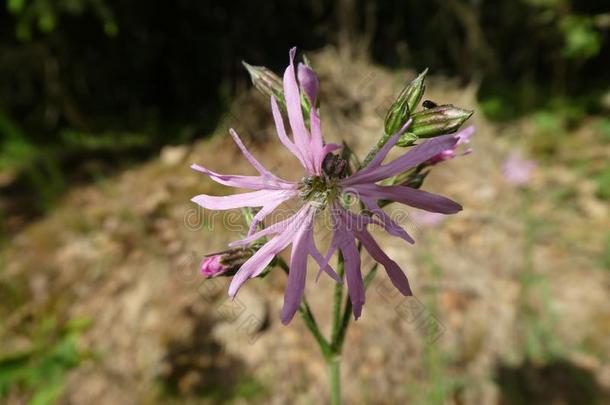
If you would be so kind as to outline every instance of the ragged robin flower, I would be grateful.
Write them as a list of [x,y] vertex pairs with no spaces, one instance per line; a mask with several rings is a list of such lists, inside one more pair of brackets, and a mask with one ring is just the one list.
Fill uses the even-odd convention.
[[[439,136],[417,145],[401,156],[387,163],[383,163],[388,153],[408,127],[408,123],[395,133],[368,164],[350,175],[345,162],[338,155],[332,154],[341,146],[324,142],[318,109],[311,108],[307,127],[301,104],[301,97],[307,97],[310,105],[315,107],[318,94],[318,78],[312,69],[302,64],[295,69],[294,61],[296,48],[290,50],[289,65],[283,75],[283,90],[291,136],[289,136],[275,96],[270,97],[272,113],[279,140],[297,158],[304,170],[302,180],[295,182],[286,180],[270,172],[248,151],[236,132],[231,129],[230,134],[244,156],[259,173],[255,176],[219,174],[199,165],[191,167],[205,174],[218,183],[232,187],[249,189],[254,191],[227,196],[198,195],[191,200],[209,210],[227,210],[246,207],[261,207],[253,218],[247,237],[229,244],[232,248],[250,246],[255,242],[265,241],[258,249],[239,269],[231,281],[228,294],[233,298],[246,280],[259,276],[280,252],[292,244],[287,285],[280,317],[284,325],[291,321],[303,297],[307,273],[307,260],[310,255],[320,266],[320,272],[325,272],[338,282],[344,282],[328,263],[334,252],[340,251],[344,259],[345,276],[355,319],[360,316],[365,299],[358,240],[375,261],[383,265],[392,283],[404,295],[411,295],[411,289],[406,276],[397,263],[388,257],[369,232],[368,225],[377,225],[390,234],[413,243],[411,236],[377,205],[379,201],[394,201],[431,212],[451,214],[461,211],[461,206],[449,199],[404,185],[380,185],[384,180],[400,174],[456,146],[457,140],[454,135]],[[332,239],[327,253],[323,256],[314,242],[313,227],[315,216],[326,210],[333,220]],[[259,224],[280,205],[289,200],[297,200],[299,209],[290,217],[259,230]],[[348,195],[356,198],[364,209],[356,211],[346,204]]]

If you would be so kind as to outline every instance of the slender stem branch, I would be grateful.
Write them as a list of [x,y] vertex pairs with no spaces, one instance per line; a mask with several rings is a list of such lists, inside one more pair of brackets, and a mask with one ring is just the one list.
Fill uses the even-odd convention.
[[367,275],[364,280],[364,284],[365,290],[369,287],[370,284],[373,280],[377,272],[378,268],[378,263],[375,263]]
[[[352,305],[348,295],[346,302],[341,323],[340,332],[339,336],[337,337],[337,341],[333,341],[333,348],[339,353],[341,353],[343,344],[346,336],[347,330],[351,319]],[[364,286],[366,290],[374,278],[376,274],[378,268],[378,264],[376,262],[366,276],[364,280]]]
[[331,358],[334,354],[331,346],[322,334],[319,328],[305,297],[304,296],[301,305],[299,308],[299,312],[303,319],[306,325],[318,343],[322,352],[323,356],[327,359]]
[[281,257],[280,256],[276,256],[277,265],[287,274],[289,273],[289,267],[285,260]]
[[[336,349],[336,343],[340,334],[341,318],[342,302],[344,283],[336,283],[335,288],[334,302],[333,315],[333,324],[331,338],[331,345],[335,351]],[[344,273],[344,260],[340,251],[337,262],[337,273],[340,278],[343,279]]]
[[[331,337],[331,348],[333,355],[330,359],[326,359],[329,371],[329,380],[332,405],[341,405],[341,389],[340,372],[341,350],[339,344],[341,337],[344,333],[344,328],[341,315],[342,307],[344,283],[336,283],[335,288],[333,314],[333,319]],[[337,259],[337,273],[342,280],[344,273],[344,258],[340,250]]]
[[372,161],[375,156],[379,151],[387,142],[391,137],[391,134],[388,134],[384,133],[378,140],[377,142],[371,149],[367,154],[361,166],[361,169],[365,167]]

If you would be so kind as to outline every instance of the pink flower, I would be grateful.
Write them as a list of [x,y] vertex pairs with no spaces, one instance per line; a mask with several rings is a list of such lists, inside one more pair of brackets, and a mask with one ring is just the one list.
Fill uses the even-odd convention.
[[531,179],[532,172],[536,169],[537,165],[535,161],[523,159],[519,153],[513,152],[505,162],[503,166],[503,172],[505,180],[510,183],[519,186],[523,186],[529,183]]
[[474,126],[470,126],[461,130],[454,135],[457,140],[457,142],[454,146],[443,151],[434,156],[426,162],[429,165],[434,165],[441,162],[460,156],[466,155],[472,152],[472,148],[467,148],[462,152],[458,154],[456,151],[460,145],[470,144],[470,138],[475,130]]
[[218,254],[204,258],[205,259],[201,262],[200,269],[200,273],[207,277],[212,277],[220,275],[227,271],[229,267],[222,264],[221,261],[222,255]]
[[417,225],[424,227],[435,227],[441,224],[445,219],[445,215],[437,213],[424,211],[416,211],[411,214],[410,219]]
[[[454,147],[458,141],[453,134],[437,137],[416,146],[402,156],[386,164],[381,164],[407,126],[389,140],[367,167],[348,177],[339,173],[329,174],[323,170],[322,164],[329,153],[338,149],[338,145],[324,143],[317,108],[311,108],[310,129],[305,126],[300,102],[301,92],[299,84],[313,106],[318,92],[318,79],[312,70],[300,65],[296,79],[294,61],[296,47],[290,50],[290,63],[283,76],[284,94],[292,137],[288,136],[276,99],[271,97],[271,107],[279,139],[288,150],[299,160],[305,171],[303,179],[298,182],[291,182],[276,176],[263,167],[245,147],[235,131],[230,130],[231,135],[246,158],[260,174],[256,176],[230,175],[219,174],[198,165],[191,167],[206,174],[213,180],[224,185],[255,190],[251,192],[227,196],[198,195],[191,200],[207,209],[224,210],[246,207],[260,207],[245,239],[229,243],[231,247],[246,246],[264,237],[268,240],[242,265],[233,278],[229,288],[229,296],[234,297],[245,281],[261,274],[277,254],[292,244],[290,267],[281,316],[283,324],[290,322],[299,306],[304,292],[307,270],[307,260],[309,255],[320,265],[320,273],[325,272],[338,282],[343,282],[328,264],[335,251],[340,250],[344,258],[346,279],[355,317],[359,317],[365,300],[363,280],[360,267],[360,255],[355,241],[359,240],[372,257],[384,266],[391,281],[403,295],[412,295],[407,278],[396,262],[390,259],[372,237],[366,226],[370,224],[378,225],[391,234],[412,243],[413,239],[378,206],[378,200],[391,200],[429,211],[450,214],[461,211],[460,205],[444,197],[401,185],[384,186],[377,183],[423,163],[443,151]],[[327,254],[323,257],[314,243],[313,226],[315,215],[328,207],[333,221],[333,237]],[[301,207],[293,216],[257,231],[257,224],[288,199],[299,199]],[[345,194],[355,194],[373,215],[355,214],[343,205]]]

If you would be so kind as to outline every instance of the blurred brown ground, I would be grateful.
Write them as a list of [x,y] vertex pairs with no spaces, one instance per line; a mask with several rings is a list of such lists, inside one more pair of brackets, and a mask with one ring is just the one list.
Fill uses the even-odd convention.
[[[80,349],[92,356],[70,372],[61,404],[198,403],[324,403],[327,393],[327,376],[322,357],[299,318],[285,328],[278,320],[285,278],[282,272],[248,282],[232,305],[225,299],[229,279],[202,280],[196,266],[204,253],[222,250],[237,234],[224,228],[219,215],[209,232],[205,214],[188,201],[194,194],[231,192],[188,168],[194,161],[221,173],[253,173],[228,136],[227,127],[235,127],[266,166],[294,179],[299,165],[276,141],[267,101],[253,92],[241,97],[214,137],[189,147],[166,147],[157,160],[70,193],[58,209],[13,237],[3,255],[8,280],[26,286],[29,302],[9,315],[1,344],[16,351],[32,344],[20,326],[37,320],[45,313],[56,313],[60,320],[84,318],[92,322],[79,341]],[[404,266],[418,300],[404,300],[383,290],[385,275],[380,271],[368,294],[362,318],[350,327],[345,348],[342,373],[346,403],[426,403],[473,404],[519,403],[513,399],[525,394],[529,403],[610,403],[610,274],[599,262],[604,233],[610,228],[609,207],[596,198],[592,182],[560,164],[539,166],[528,189],[518,189],[504,181],[500,167],[510,152],[527,141],[533,130],[527,119],[501,127],[489,124],[475,113],[476,134],[472,137],[473,154],[438,166],[423,187],[461,202],[466,209],[435,228],[421,228],[408,224],[418,243],[409,247],[399,239],[378,235],[388,254]],[[346,140],[361,156],[374,141],[382,125],[384,112],[410,72],[390,72],[362,61],[342,62],[331,48],[312,57],[322,83],[322,124],[328,141]],[[425,97],[475,109],[474,88],[458,88],[451,81],[432,76]],[[317,284],[310,276],[306,292],[321,325],[329,325],[332,281],[323,276]],[[600,160],[610,152],[587,142],[591,134],[585,125],[574,134],[584,153]],[[20,403],[24,399],[15,394],[8,403]],[[568,199],[560,191],[571,190]]]

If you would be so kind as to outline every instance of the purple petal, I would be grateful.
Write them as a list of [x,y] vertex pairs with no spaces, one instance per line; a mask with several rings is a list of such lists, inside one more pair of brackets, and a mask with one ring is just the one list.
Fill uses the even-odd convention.
[[342,145],[341,145],[330,143],[326,144],[325,144],[323,148],[323,156],[324,158],[327,154],[342,148]]
[[271,178],[260,176],[229,175],[225,175],[217,173],[197,164],[193,164],[190,168],[205,174],[218,183],[231,187],[244,188],[256,190],[266,189],[271,190],[277,190],[281,189],[288,190],[297,188],[297,184],[279,179],[275,177]]
[[283,196],[278,196],[277,200],[268,203],[258,212],[256,214],[253,219],[248,232],[248,236],[249,236],[255,233],[257,228],[258,224],[262,221],[281,204],[289,198],[283,198]]
[[351,229],[354,228],[360,229],[365,228],[367,224],[374,223],[379,225],[383,225],[372,218],[353,213],[346,210],[338,204],[335,204],[330,207],[330,212],[332,220],[332,224],[331,224],[333,232],[332,239],[328,250],[322,262],[320,262],[321,272],[323,267],[327,266],[332,256],[339,247],[342,240],[344,240],[344,235],[346,231],[349,235]]
[[393,176],[403,172],[429,159],[439,153],[454,146],[457,141],[454,135],[444,135],[427,141],[414,147],[402,156],[385,165],[381,165],[376,167],[368,167],[362,170],[342,181],[341,185],[345,186],[349,185],[373,183]]
[[205,208],[215,210],[226,210],[245,207],[260,207],[275,201],[279,198],[286,199],[296,196],[298,192],[294,190],[260,190],[252,192],[238,194],[227,196],[211,196],[203,194],[194,197],[190,200]]
[[338,246],[336,242],[336,232],[333,231],[333,237],[330,245],[325,256],[324,256],[322,261],[317,263],[320,265],[320,269],[316,277],[316,281],[320,276],[324,268],[329,267],[329,264],[330,260],[335,252],[337,250]]
[[245,246],[262,238],[268,236],[272,234],[277,234],[282,232],[301,214],[301,210],[294,215],[282,221],[277,222],[271,225],[240,240],[234,241],[229,243],[228,246],[232,248],[235,247]]
[[310,140],[310,136],[305,126],[302,113],[299,90],[295,75],[294,59],[296,52],[296,48],[290,49],[290,63],[285,71],[283,79],[284,87],[284,93],[289,120],[293,135],[294,141],[305,160],[305,165],[309,172],[314,174],[314,168],[309,146]]
[[311,233],[307,242],[308,246],[309,253],[319,265],[320,269],[316,277],[317,282],[322,272],[326,272],[329,276],[339,283],[342,283],[342,279],[338,275],[331,267],[325,259],[320,253],[315,244],[313,233]]
[[382,228],[391,235],[399,237],[412,244],[415,243],[414,239],[398,224],[384,211],[378,206],[374,199],[367,198],[361,197],[362,201],[368,209],[380,219]]
[[356,320],[360,317],[365,300],[365,294],[364,285],[360,268],[361,263],[360,259],[360,255],[356,246],[354,235],[345,227],[345,217],[339,213],[335,213],[337,221],[337,226],[334,231],[336,236],[337,244],[343,255],[345,272],[348,287],[348,291],[352,305],[353,313]]
[[269,178],[278,178],[265,168],[247,149],[236,132],[236,131],[231,128],[229,131],[234,141],[241,151],[242,153],[251,164],[260,174]]
[[398,141],[400,137],[406,130],[410,125],[412,123],[412,119],[410,118],[397,133],[393,134],[381,149],[377,153],[371,161],[367,167],[372,168],[379,166],[383,161],[386,157],[389,152],[395,145]]
[[462,210],[461,205],[445,197],[409,187],[405,186],[382,186],[374,184],[362,185],[353,186],[354,189],[366,198],[378,200],[382,199],[399,202],[413,207],[422,209],[427,211],[445,214],[453,214]]
[[316,175],[320,175],[322,162],[326,154],[324,150],[323,140],[323,136],[321,130],[321,124],[316,109],[312,107],[310,114],[311,140],[310,151],[311,149],[313,164],[313,168]]
[[458,139],[457,144],[458,145],[466,144],[470,142],[470,137],[474,134],[475,130],[475,126],[467,126],[469,127],[464,128],[455,134],[454,136]]
[[351,240],[341,245],[340,248],[344,258],[345,273],[348,286],[348,290],[353,309],[353,313],[356,320],[361,316],[362,308],[365,302],[365,294],[364,285],[360,268],[360,256],[354,239],[350,238]]
[[374,260],[383,265],[390,279],[394,285],[403,295],[408,296],[412,295],[411,289],[407,278],[396,262],[390,259],[380,247],[368,231],[366,229],[356,233],[356,237],[358,238]]
[[308,255],[307,240],[312,231],[311,226],[311,221],[303,224],[303,228],[299,230],[295,236],[291,254],[290,266],[287,283],[284,295],[284,302],[280,317],[281,321],[285,325],[290,322],[300,305],[304,292],[307,270],[307,259]]
[[309,99],[312,106],[314,106],[318,91],[319,85],[319,80],[317,76],[314,71],[302,63],[299,63],[297,73],[299,82],[303,90]]
[[304,206],[294,217],[289,226],[287,226],[275,237],[262,246],[254,255],[243,264],[232,280],[229,289],[229,296],[235,297],[239,289],[247,279],[254,277],[260,274],[273,259],[278,254],[292,242],[302,226],[307,217],[314,214],[310,206]]
[[304,157],[299,149],[288,137],[285,129],[284,122],[275,97],[271,96],[271,104],[272,112],[276,128],[277,133],[280,140],[283,144],[301,163],[306,170],[307,168],[306,161]]
[[230,297],[234,298],[238,291],[246,280],[254,276],[255,273],[260,273],[273,259],[277,253],[285,248],[289,244],[290,239],[277,237],[268,242],[243,264],[240,269],[235,275],[231,281],[228,292]]

